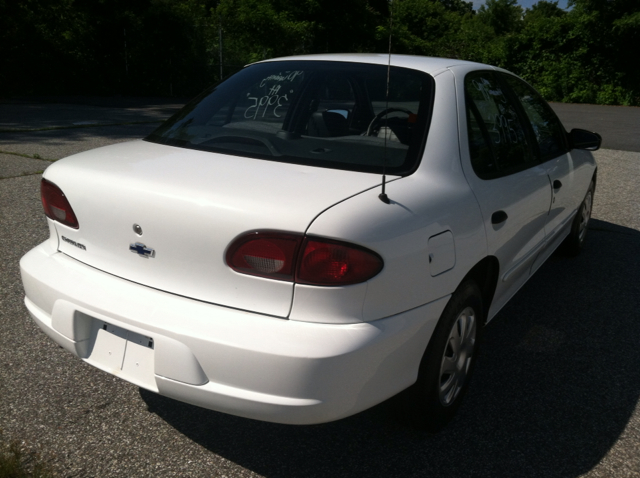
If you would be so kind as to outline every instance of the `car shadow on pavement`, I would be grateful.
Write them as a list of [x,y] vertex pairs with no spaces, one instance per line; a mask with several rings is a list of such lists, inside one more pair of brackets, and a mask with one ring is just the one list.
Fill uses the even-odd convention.
[[577,259],[554,255],[486,328],[482,353],[471,388],[457,417],[441,434],[431,435],[403,427],[388,417],[389,402],[337,422],[311,426],[290,426],[266,423],[226,415],[181,403],[141,389],[140,393],[148,408],[184,435],[214,453],[256,473],[270,477],[309,476],[579,476],[596,466],[623,434],[639,401],[640,391],[640,322],[637,318],[640,293],[640,268],[633,266],[640,255],[640,231],[592,219],[585,249]]

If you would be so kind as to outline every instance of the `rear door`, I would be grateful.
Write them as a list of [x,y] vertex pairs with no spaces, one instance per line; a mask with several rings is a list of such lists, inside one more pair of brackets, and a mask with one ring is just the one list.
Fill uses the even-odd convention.
[[467,125],[461,124],[461,132],[467,131],[466,138],[461,134],[461,147],[465,174],[480,206],[487,236],[488,254],[497,257],[501,266],[498,282],[489,317],[498,311],[528,278],[532,264],[545,242],[545,227],[552,198],[552,193],[546,167],[539,162],[534,152],[534,145],[527,125],[518,113],[519,108],[494,71],[474,71],[464,76],[464,107]]

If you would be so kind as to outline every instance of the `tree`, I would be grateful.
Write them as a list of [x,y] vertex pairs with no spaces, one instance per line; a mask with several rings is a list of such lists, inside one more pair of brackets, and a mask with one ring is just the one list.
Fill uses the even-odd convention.
[[547,99],[559,101],[635,105],[640,104],[640,69],[635,61],[629,61],[629,49],[640,43],[640,4],[630,0],[573,0],[571,11],[565,12],[558,8],[555,2],[541,2],[525,13],[524,26],[509,52],[508,62],[514,71],[520,74],[536,86]]
[[485,4],[480,7],[477,14],[479,20],[492,28],[496,36],[502,36],[509,33],[518,32],[522,25],[523,9],[517,4],[517,0],[487,0]]
[[640,63],[636,61],[640,39],[640,2],[636,0],[570,0],[570,11],[560,9],[556,1],[541,0],[525,12],[514,0],[489,0],[474,14],[471,2],[464,0],[192,0],[0,0],[0,58],[4,59],[0,74],[0,87],[3,94],[107,94],[192,95],[220,78],[220,48],[223,54],[224,76],[255,60],[301,53],[388,51],[390,16],[393,11],[392,52],[450,57],[499,65],[521,75],[539,89],[547,99],[561,101],[640,105]]
[[576,49],[575,38],[571,35],[572,23],[566,12],[558,7],[556,2],[542,1],[525,11],[523,29],[514,37],[506,56],[507,67],[532,83],[546,99],[558,101],[570,94],[574,87],[575,79],[573,73],[580,70],[573,55]]
[[307,53],[372,51],[376,45],[376,27],[380,21],[385,22],[387,7],[387,0],[354,0],[347,2],[339,0],[222,0],[213,12],[215,19],[222,27],[225,38],[224,50],[229,61],[240,64],[278,56]]
[[635,0],[571,0],[570,4],[573,8],[569,14],[573,21],[573,35],[581,39],[582,43],[577,50],[577,58],[586,74],[575,94],[569,98],[573,101],[584,101],[608,104],[640,104],[640,67],[637,62],[628,60],[638,57],[640,40],[640,3]]

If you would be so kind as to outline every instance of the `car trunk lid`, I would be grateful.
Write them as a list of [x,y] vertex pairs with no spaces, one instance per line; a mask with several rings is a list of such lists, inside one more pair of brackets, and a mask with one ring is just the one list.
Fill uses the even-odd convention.
[[45,173],[45,178],[60,187],[68,199],[79,221],[79,229],[73,229],[56,222],[60,251],[86,264],[119,277],[171,293],[221,305],[282,317],[288,316],[294,284],[237,273],[225,264],[225,251],[234,238],[253,230],[274,230],[303,233],[317,215],[333,205],[380,183],[379,175],[313,167],[191,150],[135,140],[79,154],[53,164]]

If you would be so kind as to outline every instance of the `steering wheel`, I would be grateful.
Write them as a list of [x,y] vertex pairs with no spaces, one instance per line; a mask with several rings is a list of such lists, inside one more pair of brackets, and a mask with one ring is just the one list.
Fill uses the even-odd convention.
[[393,112],[400,112],[404,113],[408,115],[414,115],[410,110],[402,108],[387,108],[382,111],[375,116],[371,121],[368,127],[366,132],[366,136],[372,136],[376,128],[377,128],[383,117]]

